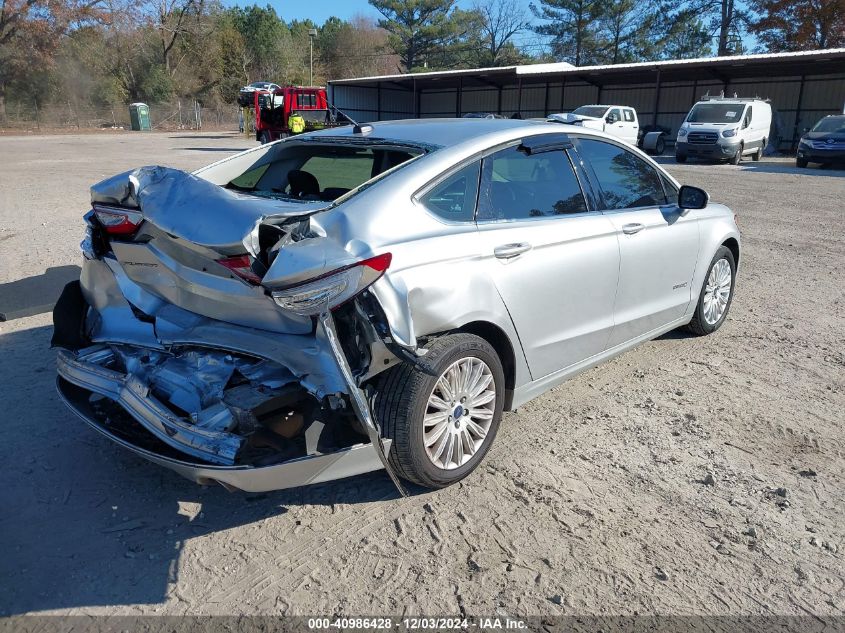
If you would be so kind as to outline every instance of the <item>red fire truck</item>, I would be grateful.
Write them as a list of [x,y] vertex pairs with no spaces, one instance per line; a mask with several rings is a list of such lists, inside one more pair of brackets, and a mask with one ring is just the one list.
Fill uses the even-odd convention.
[[269,90],[240,91],[239,103],[244,106],[251,106],[255,119],[255,138],[263,144],[286,137],[298,131],[290,129],[290,118],[295,112],[304,119],[304,129],[299,131],[308,131],[341,125],[347,123],[344,117],[328,104],[325,87],[314,87],[287,86]]

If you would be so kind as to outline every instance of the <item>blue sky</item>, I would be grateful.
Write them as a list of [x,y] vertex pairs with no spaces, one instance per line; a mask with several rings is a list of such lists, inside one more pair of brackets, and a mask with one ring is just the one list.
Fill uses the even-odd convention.
[[[285,21],[310,19],[318,24],[322,24],[325,20],[334,15],[342,19],[348,19],[359,14],[377,19],[379,15],[377,11],[371,7],[367,0],[223,0],[223,3],[229,6],[239,5],[244,6],[254,4],[262,6],[269,3]],[[535,34],[528,32],[517,35],[515,39],[518,45],[529,45],[533,52],[537,52],[537,46],[548,38],[541,38]],[[747,35],[743,38],[746,48],[750,50],[755,46],[756,42],[753,37]],[[472,7],[473,0],[458,0],[458,5],[464,8]],[[525,8],[526,16],[530,16],[529,4],[531,0],[520,0]]]
[[[346,20],[357,14],[363,14],[375,18],[379,15],[369,4],[366,0],[301,0],[297,1],[285,0],[224,0],[224,5],[242,5],[256,4],[263,6],[269,3],[285,21],[310,18],[315,22],[320,24],[333,15]],[[467,8],[473,4],[470,0],[459,0],[458,5]],[[524,0],[527,13],[529,0]]]

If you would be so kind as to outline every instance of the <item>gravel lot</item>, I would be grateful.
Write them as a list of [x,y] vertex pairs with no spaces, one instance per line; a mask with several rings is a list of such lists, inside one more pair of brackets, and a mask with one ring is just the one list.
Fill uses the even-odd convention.
[[[493,449],[477,473],[451,489],[399,498],[384,472],[297,490],[250,496],[199,487],[110,444],[76,419],[55,396],[50,314],[42,313],[0,323],[0,398],[2,417],[0,511],[0,614],[462,614],[737,614],[845,615],[845,433],[845,171],[795,169],[789,160],[772,160],[735,166],[679,165],[664,160],[680,181],[701,186],[737,211],[745,248],[732,315],[717,335],[700,339],[673,332],[549,392],[505,418]],[[157,163],[192,169],[255,144],[235,134],[125,134],[0,138],[0,297],[22,315],[50,304],[53,290],[75,275],[90,183],[133,166]]]

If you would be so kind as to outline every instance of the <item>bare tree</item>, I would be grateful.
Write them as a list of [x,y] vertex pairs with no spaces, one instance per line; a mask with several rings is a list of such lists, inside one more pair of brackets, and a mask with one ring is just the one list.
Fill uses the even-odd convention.
[[486,50],[486,60],[485,65],[496,66],[500,64],[503,56],[503,52],[517,33],[529,28],[530,22],[525,19],[524,7],[516,0],[485,0],[474,5],[473,10],[482,17],[480,28],[482,37]]
[[178,67],[179,63],[173,60],[174,49],[179,41],[194,31],[197,25],[197,18],[202,14],[204,6],[204,0],[141,0],[141,10],[152,23],[159,35],[161,62],[167,71],[172,75]]

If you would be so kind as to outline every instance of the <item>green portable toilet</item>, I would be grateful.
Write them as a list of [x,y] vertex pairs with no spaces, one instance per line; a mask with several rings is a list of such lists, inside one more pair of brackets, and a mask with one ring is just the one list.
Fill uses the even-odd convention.
[[132,103],[129,107],[131,130],[136,131],[150,131],[151,129],[150,114],[148,105],[143,103]]

